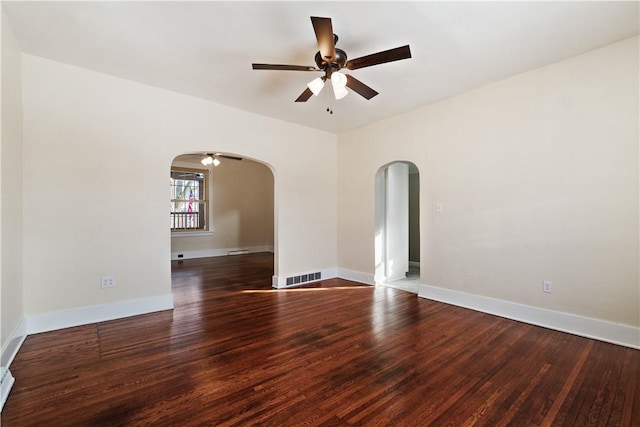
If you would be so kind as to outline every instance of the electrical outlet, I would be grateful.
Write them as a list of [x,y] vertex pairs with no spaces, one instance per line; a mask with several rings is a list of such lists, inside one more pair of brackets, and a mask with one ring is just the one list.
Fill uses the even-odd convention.
[[113,275],[106,275],[101,277],[101,288],[110,288],[115,286],[116,284],[115,276]]
[[548,293],[552,293],[552,281],[545,280],[544,282],[543,280],[543,292]]

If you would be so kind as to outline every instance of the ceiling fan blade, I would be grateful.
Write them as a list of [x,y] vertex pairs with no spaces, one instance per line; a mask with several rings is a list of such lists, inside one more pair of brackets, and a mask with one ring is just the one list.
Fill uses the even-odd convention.
[[350,75],[346,75],[347,79],[346,86],[359,94],[368,100],[379,94],[378,92],[363,83]]
[[335,51],[334,34],[333,32],[331,18],[315,17],[311,17],[312,24],[315,32],[319,48],[323,59],[328,63],[335,61],[336,55]]
[[411,58],[411,54],[409,45],[404,46],[388,50],[349,60],[345,63],[345,68],[352,70],[371,66],[394,61]]
[[255,70],[280,70],[303,71],[323,71],[311,66],[288,65],[274,64],[265,64],[253,63],[251,67]]
[[297,102],[306,102],[313,94],[313,92],[308,88],[306,88],[304,92],[294,101]]

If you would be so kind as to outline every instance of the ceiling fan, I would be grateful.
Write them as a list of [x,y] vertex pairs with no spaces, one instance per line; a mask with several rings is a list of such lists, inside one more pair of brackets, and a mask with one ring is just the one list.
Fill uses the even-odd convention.
[[340,99],[347,95],[346,86],[368,100],[376,96],[378,92],[350,75],[346,75],[338,71],[344,68],[349,70],[353,70],[394,61],[411,58],[409,45],[399,47],[375,53],[354,59],[348,59],[346,53],[341,49],[335,47],[339,37],[333,33],[331,18],[319,17],[310,17],[316,36],[319,49],[315,56],[315,62],[318,67],[308,66],[252,63],[253,70],[323,71],[325,74],[309,83],[307,88],[294,102],[306,102],[311,96],[319,94],[327,80],[331,80],[335,98]]

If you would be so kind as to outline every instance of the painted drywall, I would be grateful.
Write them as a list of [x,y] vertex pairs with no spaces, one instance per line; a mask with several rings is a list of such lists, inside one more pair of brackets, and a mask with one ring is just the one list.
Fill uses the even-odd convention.
[[[336,190],[337,178],[337,138],[331,134],[229,108],[213,103],[37,57],[23,54],[24,122],[24,261],[25,311],[27,315],[170,294],[170,232],[168,228],[168,171],[173,160],[178,154],[216,150],[239,154],[264,162],[275,172],[275,272],[282,275],[334,267],[337,263],[336,246],[337,212]],[[100,277],[103,273],[116,275],[116,287],[100,290]]]
[[405,163],[393,163],[386,167],[386,240],[386,281],[392,281],[405,278],[409,268],[409,195],[408,186],[409,166]]
[[[565,61],[519,75],[339,136],[338,237],[339,268],[371,274],[374,270],[374,177],[379,167],[392,161],[405,160],[415,163],[420,171],[421,283],[437,287],[638,327],[640,323],[638,225],[639,163],[638,37],[634,37]],[[553,280],[553,293],[542,293],[542,280]],[[443,213],[435,213],[435,202],[443,203]]]
[[420,201],[419,172],[409,174],[409,231],[409,261],[419,263],[420,259]]
[[[245,249],[274,249],[274,181],[272,172],[267,166],[249,159],[237,160],[221,158],[221,164],[216,167],[209,167],[209,197],[211,201],[211,233],[204,233],[200,236],[192,236],[193,233],[173,233],[171,241],[172,258],[176,259],[178,253],[184,254],[184,258],[225,254],[230,250]],[[204,168],[196,158],[181,156],[174,160],[173,165],[193,168]]]
[[1,69],[1,142],[0,153],[1,165],[0,174],[1,192],[0,203],[1,209],[0,248],[0,270],[1,320],[2,366],[7,366],[8,362],[5,358],[18,348],[9,341],[13,339],[21,339],[20,333],[16,335],[16,331],[23,318],[23,282],[22,268],[23,264],[22,225],[23,210],[22,205],[22,110],[21,87],[21,60],[19,46],[6,15],[1,13],[2,60]]

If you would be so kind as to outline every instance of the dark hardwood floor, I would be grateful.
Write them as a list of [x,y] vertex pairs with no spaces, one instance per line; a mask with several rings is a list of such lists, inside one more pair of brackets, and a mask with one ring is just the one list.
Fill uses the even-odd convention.
[[294,290],[271,290],[273,256],[269,253],[191,260],[172,263],[175,310],[28,336],[11,369],[17,380],[2,413],[2,426],[99,426],[144,425],[177,426],[206,425],[340,426],[353,425],[428,426],[640,426],[640,351],[558,332],[423,299],[401,290],[381,287],[375,288],[337,279],[323,281],[316,286]]

